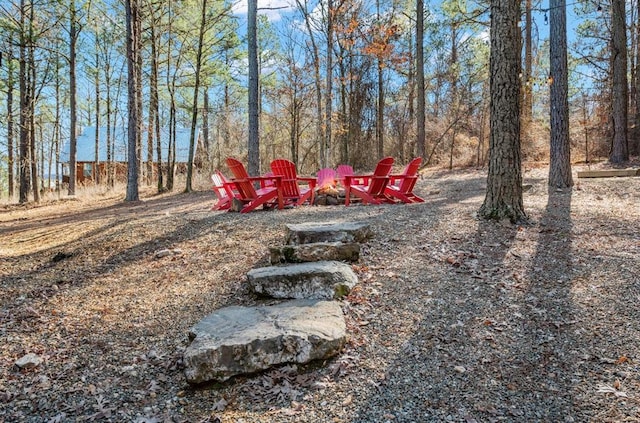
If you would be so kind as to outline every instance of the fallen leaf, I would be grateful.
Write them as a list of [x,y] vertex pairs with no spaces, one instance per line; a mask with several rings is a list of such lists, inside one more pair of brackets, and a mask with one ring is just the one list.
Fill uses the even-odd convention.
[[627,397],[629,396],[625,393],[627,392],[620,391],[614,387],[606,385],[601,385],[597,387],[597,392],[600,393],[611,393],[615,395],[613,396],[620,397]]
[[350,394],[343,400],[342,405],[343,406],[348,406],[352,404],[353,400],[353,396]]
[[624,355],[622,355],[622,356],[617,359],[619,360],[616,360],[615,364],[622,364],[627,362],[630,360]]
[[220,400],[213,404],[212,409],[212,410],[217,411],[224,411],[228,403],[224,398],[221,398]]

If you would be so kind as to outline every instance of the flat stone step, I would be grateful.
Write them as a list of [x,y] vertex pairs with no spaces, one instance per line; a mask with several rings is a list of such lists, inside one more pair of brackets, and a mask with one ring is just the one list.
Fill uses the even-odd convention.
[[270,261],[272,265],[286,263],[294,263],[323,261],[358,261],[360,254],[360,244],[351,242],[350,243],[334,242],[319,242],[315,243],[296,245],[288,245],[270,248]]
[[271,306],[251,307],[233,306],[217,310],[192,327],[189,336],[192,341],[184,353],[185,376],[188,383],[197,384],[209,381],[224,381],[236,375],[251,373],[267,369],[273,366],[286,363],[304,364],[316,359],[325,359],[337,354],[346,343],[346,324],[339,303],[332,301],[306,300],[294,300]]
[[287,298],[304,299],[339,299],[347,295],[358,282],[358,278],[349,265],[335,261],[321,261],[319,262],[303,263],[280,266],[265,267],[251,270],[247,274],[250,289],[257,294],[283,299]]
[[373,233],[368,224],[361,222],[334,222],[320,223],[308,222],[310,223],[292,224],[287,224],[286,244],[291,245],[295,245],[324,242],[363,243],[373,237]]

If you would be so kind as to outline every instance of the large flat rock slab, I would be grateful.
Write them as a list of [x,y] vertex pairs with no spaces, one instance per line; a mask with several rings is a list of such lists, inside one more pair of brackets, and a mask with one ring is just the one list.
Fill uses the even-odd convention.
[[372,238],[373,233],[369,225],[363,222],[332,222],[320,223],[308,222],[310,223],[292,224],[286,224],[287,232],[286,243],[290,245],[294,245],[325,242],[362,243]]
[[319,261],[321,262],[302,263],[283,266],[276,266],[253,269],[247,273],[248,282],[251,290],[257,294],[282,299],[290,298],[297,299],[339,299],[347,295],[358,282],[357,276],[348,264],[335,261]]
[[337,242],[321,242],[317,243],[296,245],[287,245],[270,248],[270,264],[293,263],[324,261],[349,261],[353,262],[359,260],[360,250],[360,244],[351,242],[347,243]]
[[224,381],[236,375],[251,373],[267,369],[272,366],[287,363],[296,363],[303,364],[314,360],[327,358],[337,354],[346,343],[346,324],[339,303],[332,301],[306,300],[294,300],[271,306],[251,307],[234,306],[221,309],[211,314],[195,325],[190,331],[189,336],[192,341],[184,354],[185,375],[188,383],[197,384],[209,381]]

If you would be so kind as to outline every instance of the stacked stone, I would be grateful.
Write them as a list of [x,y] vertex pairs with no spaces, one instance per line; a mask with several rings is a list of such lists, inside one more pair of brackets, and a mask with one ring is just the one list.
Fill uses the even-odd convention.
[[342,261],[358,261],[361,243],[373,236],[368,224],[353,223],[336,223],[287,225],[286,245],[270,248],[272,266],[250,270],[247,274],[250,289],[258,295],[285,300],[281,304],[253,307],[227,307],[213,313],[194,326],[189,333],[191,343],[184,354],[185,374],[188,383],[197,384],[209,381],[224,381],[236,375],[255,372],[286,363],[303,364],[313,360],[329,358],[340,351],[346,341],[346,326],[340,305],[337,301],[346,296],[358,281],[351,267]]

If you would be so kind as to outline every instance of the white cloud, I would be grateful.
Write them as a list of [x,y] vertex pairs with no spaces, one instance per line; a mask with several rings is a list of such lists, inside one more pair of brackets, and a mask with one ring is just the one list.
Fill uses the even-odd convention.
[[[271,22],[280,21],[283,13],[292,12],[295,8],[295,0],[258,0],[258,14],[266,15]],[[247,15],[248,5],[247,0],[239,0],[232,8],[234,14],[241,15]]]

